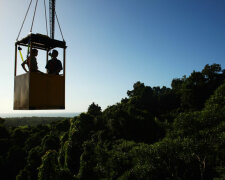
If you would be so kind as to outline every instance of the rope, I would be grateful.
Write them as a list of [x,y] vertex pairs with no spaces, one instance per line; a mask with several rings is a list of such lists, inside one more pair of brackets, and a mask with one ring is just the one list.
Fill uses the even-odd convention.
[[45,15],[46,27],[47,37],[48,35],[48,31],[47,20],[46,7],[46,0],[44,0],[44,1]]
[[29,5],[25,16],[21,27],[18,35],[16,40],[17,42],[20,35],[22,29],[27,16],[29,10],[32,2],[32,0],[31,0]]
[[31,27],[30,32],[32,32],[33,24],[36,12],[38,0],[36,2],[35,9],[34,13]]
[[65,41],[63,35],[60,24],[59,25],[59,21],[55,10],[55,13],[57,21],[61,34],[63,41]]
[[22,60],[23,63],[24,61],[23,56],[21,51],[22,49],[23,48],[19,47],[18,48],[20,55],[20,56]]

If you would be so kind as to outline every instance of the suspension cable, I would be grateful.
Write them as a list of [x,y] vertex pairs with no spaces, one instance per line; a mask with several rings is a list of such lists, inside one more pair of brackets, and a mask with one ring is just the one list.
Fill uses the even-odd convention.
[[20,35],[22,29],[25,21],[30,8],[32,1],[32,0],[30,2],[26,13],[21,27],[18,35],[16,40],[17,42]]
[[48,35],[48,30],[47,19],[46,6],[46,0],[44,0],[44,1],[45,15],[46,27],[47,37]]
[[38,1],[38,0],[36,2],[35,9],[34,13],[31,27],[30,32],[32,32],[33,25],[36,12]]
[[55,10],[55,13],[57,21],[61,34],[63,41],[65,41],[63,35],[60,24],[59,25],[59,21]]

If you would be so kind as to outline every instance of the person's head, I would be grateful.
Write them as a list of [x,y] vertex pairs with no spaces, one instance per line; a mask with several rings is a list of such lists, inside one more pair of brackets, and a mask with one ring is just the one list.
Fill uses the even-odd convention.
[[52,58],[56,58],[58,55],[58,51],[57,50],[53,50],[52,53]]
[[32,56],[37,56],[38,54],[38,50],[36,49],[32,49],[31,52]]

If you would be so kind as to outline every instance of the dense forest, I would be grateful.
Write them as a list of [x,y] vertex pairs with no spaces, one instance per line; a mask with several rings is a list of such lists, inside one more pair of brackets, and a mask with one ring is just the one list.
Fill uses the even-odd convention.
[[31,117],[14,117],[4,118],[5,122],[4,120],[4,126],[6,127],[10,127],[27,126],[31,126],[46,125],[50,124],[52,122],[63,120],[67,117],[41,117],[33,116]]
[[92,103],[88,108],[87,112],[73,118],[54,121],[47,124],[15,126],[5,126],[7,119],[0,119],[0,175],[3,179],[32,180],[38,179],[43,180],[115,180],[192,180],[220,180],[225,179],[225,70],[218,64],[206,65],[202,71],[198,72],[194,71],[187,77],[172,79],[171,88],[164,87],[150,87],[141,82],[136,82],[131,90],[127,91],[127,97],[116,104],[108,107],[103,111],[99,105]]

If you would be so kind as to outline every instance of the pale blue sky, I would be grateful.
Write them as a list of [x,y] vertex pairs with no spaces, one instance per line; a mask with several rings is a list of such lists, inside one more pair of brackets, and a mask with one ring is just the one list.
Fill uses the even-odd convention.
[[[133,84],[137,81],[141,81],[150,86],[161,86],[165,85],[169,87],[172,79],[188,75],[194,70],[201,70],[205,64],[219,63],[225,68],[225,0],[125,0],[57,0],[56,5],[56,9],[67,45],[68,45],[67,54],[66,107],[65,112],[79,112],[86,111],[89,105],[94,102],[100,105],[103,109],[118,102],[125,97],[127,90],[131,90]],[[0,0],[0,54],[1,58],[0,62],[1,70],[0,80],[1,84],[0,99],[0,113],[20,112],[22,111],[13,111],[13,92],[14,50],[14,44],[30,0]],[[45,29],[43,0],[39,0],[36,18],[33,29],[33,33],[41,33],[46,34]],[[26,36],[29,32],[34,2],[20,37]],[[40,54],[38,61],[40,69],[44,71],[45,61]],[[56,38],[62,40],[57,27]],[[63,112],[61,111],[49,111],[52,112]],[[25,50],[22,51],[25,57]]]

